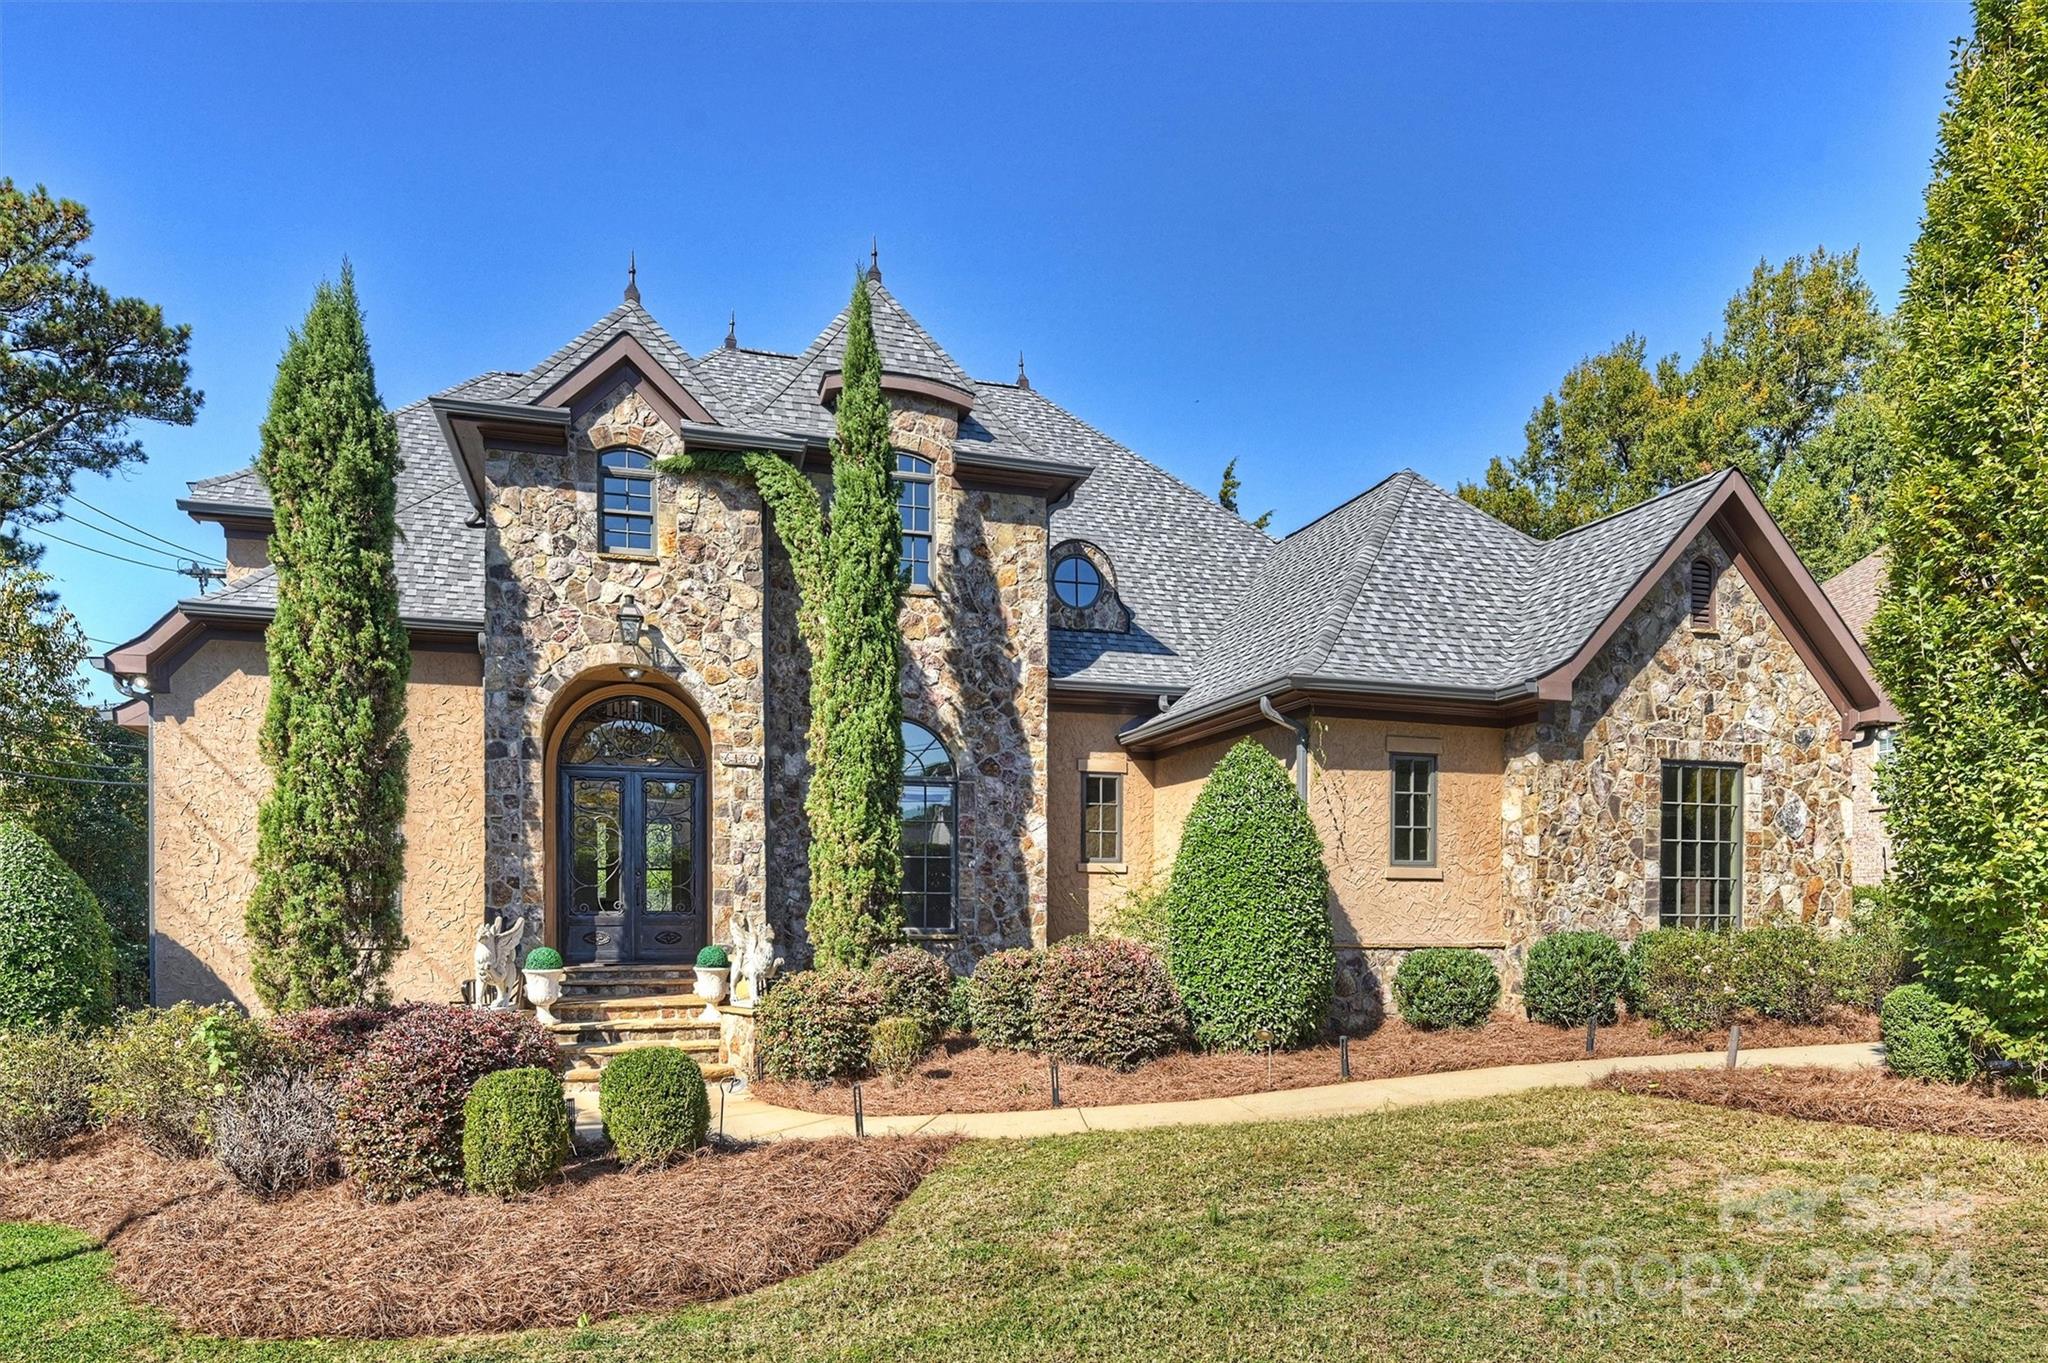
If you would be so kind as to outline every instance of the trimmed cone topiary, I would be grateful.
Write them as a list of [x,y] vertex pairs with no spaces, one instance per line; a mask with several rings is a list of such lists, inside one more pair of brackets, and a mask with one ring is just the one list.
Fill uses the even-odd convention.
[[560,1080],[549,1070],[534,1066],[497,1071],[481,1077],[472,1088],[464,1104],[462,1145],[465,1185],[472,1191],[504,1196],[535,1190],[562,1167],[571,1152],[569,1123]]
[[1395,974],[1393,991],[1401,1016],[1411,1026],[1427,1029],[1480,1026],[1488,1020],[1501,991],[1497,972],[1484,953],[1468,948],[1425,948],[1408,953]]
[[691,1056],[678,1047],[654,1046],[629,1050],[606,1063],[599,1072],[600,1119],[621,1163],[659,1167],[693,1152],[703,1144],[710,1121],[708,1093],[700,1068]]
[[85,884],[42,837],[18,821],[0,822],[0,1030],[46,1027],[100,1028],[112,1016],[112,939],[101,909]]
[[1886,995],[1880,1010],[1880,1029],[1887,1068],[1904,1077],[1955,1084],[1969,1081],[1976,1069],[1968,1031],[1956,1008],[1919,983],[1897,986]]
[[1278,759],[1250,738],[1233,747],[1217,765],[1189,814],[1172,875],[1168,912],[1170,972],[1193,1021],[1197,1043],[1209,1049],[1247,1049],[1298,1044],[1318,1035],[1331,1016],[1335,967],[1322,844],[1291,776]]
[[1627,979],[1627,959],[1619,943],[1605,934],[1592,931],[1567,931],[1546,936],[1531,946],[1525,966],[1523,993],[1529,1017],[1557,1026],[1581,1026],[1596,1016],[1604,1026],[1617,1020],[1617,1002]]

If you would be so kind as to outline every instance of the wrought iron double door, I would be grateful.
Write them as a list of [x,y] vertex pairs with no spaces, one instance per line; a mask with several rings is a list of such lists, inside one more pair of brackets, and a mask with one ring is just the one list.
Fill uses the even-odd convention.
[[692,960],[706,939],[703,885],[703,801],[701,772],[635,767],[581,766],[561,769],[559,883],[562,952],[569,963],[679,962]]

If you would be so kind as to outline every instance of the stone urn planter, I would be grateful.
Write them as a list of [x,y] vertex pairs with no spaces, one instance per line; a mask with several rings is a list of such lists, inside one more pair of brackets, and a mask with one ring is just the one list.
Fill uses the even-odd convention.
[[529,952],[522,970],[526,997],[534,1006],[538,1020],[545,1025],[551,1025],[558,1021],[551,1008],[562,997],[562,983],[565,973],[561,955],[552,948],[542,947]]
[[730,965],[728,955],[722,947],[713,945],[703,948],[698,954],[695,964],[694,992],[705,1000],[705,1006],[698,1016],[699,1021],[716,1021],[722,1016],[717,1006],[726,996],[730,977]]

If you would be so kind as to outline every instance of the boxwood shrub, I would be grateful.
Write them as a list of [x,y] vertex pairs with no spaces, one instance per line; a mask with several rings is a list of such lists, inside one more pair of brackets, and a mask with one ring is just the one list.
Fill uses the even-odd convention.
[[1828,945],[1813,928],[1802,925],[1758,926],[1735,933],[1732,938],[1732,964],[1738,1006],[1766,1018],[1801,1024],[1818,1022],[1832,1001],[1831,977]]
[[699,1066],[687,1052],[669,1045],[630,1049],[607,1062],[599,1071],[600,1119],[619,1159],[626,1164],[658,1167],[696,1151],[704,1141],[710,1122],[708,1092]]
[[880,998],[881,1013],[886,1017],[910,1017],[920,1025],[927,1045],[945,1032],[949,1019],[953,978],[946,964],[935,955],[921,947],[908,945],[895,948],[878,957],[869,968],[869,976]]
[[1078,1063],[1128,1068],[1185,1046],[1189,1032],[1187,1012],[1164,964],[1148,947],[1129,940],[1076,938],[1061,943],[1047,953],[1034,990],[1033,1028],[1036,1048],[1049,1055]]
[[972,1027],[979,1041],[996,1048],[1029,1049],[1034,1045],[1033,1011],[1037,979],[1044,962],[1044,952],[1013,948],[994,952],[981,958],[973,971],[970,996]]
[[1393,991],[1400,1015],[1410,1026],[1427,1029],[1480,1026],[1487,1021],[1500,995],[1500,979],[1491,961],[1482,952],[1467,948],[1434,947],[1410,951],[1394,974]]
[[507,1196],[536,1189],[561,1168],[571,1152],[570,1130],[561,1082],[550,1068],[522,1067],[488,1073],[476,1081],[464,1102],[462,1147],[464,1182],[471,1191]]
[[1726,1026],[1738,1005],[1730,934],[1705,930],[1658,928],[1639,933],[1629,952],[1628,999],[1631,1012],[1677,1033],[1694,1033]]
[[870,1035],[870,1063],[876,1071],[899,1080],[908,1075],[929,1050],[931,1043],[931,1032],[921,1019],[903,1016],[886,1016],[873,1025]]
[[864,972],[840,968],[800,972],[783,978],[766,993],[756,1017],[758,1051],[764,1073],[771,1078],[823,1081],[856,1075],[866,1071],[871,1027],[882,1015],[881,996]]
[[1897,986],[1886,995],[1880,1010],[1880,1030],[1887,1066],[1892,1072],[1909,1078],[1959,1084],[1971,1079],[1976,1067],[1967,1026],[1958,1010],[1920,983]]
[[1288,769],[1254,739],[1238,742],[1218,763],[1191,809],[1181,839],[1168,892],[1169,965],[1201,1046],[1214,1049],[1251,1049],[1265,1044],[1294,1045],[1320,1034],[1331,1016],[1335,968],[1323,847]]
[[111,1020],[113,1001],[113,951],[111,935],[100,907],[83,880],[64,863],[48,842],[21,822],[0,820],[0,1030],[39,1027],[99,1028]]
[[1619,1000],[1627,975],[1627,959],[1620,945],[1606,934],[1593,931],[1565,931],[1541,938],[1530,948],[1525,965],[1523,991],[1529,1017],[1558,1026],[1581,1026],[1596,1016],[1603,1025],[1616,1022]]
[[485,1075],[501,1070],[532,1067],[557,1075],[562,1067],[561,1054],[549,1034],[527,1013],[441,1005],[419,1005],[401,1010],[368,1041],[361,1058],[342,1078],[337,1093],[336,1132],[344,1168],[372,1200],[395,1201],[430,1189],[459,1187],[463,1179],[464,1104],[473,1085]]
[[21,1162],[50,1155],[62,1141],[87,1129],[93,1120],[93,1090],[100,1077],[100,1050],[95,1041],[76,1033],[52,1029],[10,1032],[0,1037],[0,1163]]

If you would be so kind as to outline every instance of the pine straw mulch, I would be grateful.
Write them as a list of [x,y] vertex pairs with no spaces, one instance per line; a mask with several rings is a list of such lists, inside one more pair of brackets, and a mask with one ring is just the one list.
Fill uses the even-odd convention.
[[346,1182],[268,1202],[233,1189],[209,1161],[163,1161],[126,1138],[95,1136],[76,1140],[59,1158],[0,1171],[0,1219],[61,1223],[83,1230],[111,1250],[115,1280],[132,1296],[164,1310],[186,1329],[227,1336],[286,1338],[318,1335],[375,1338],[504,1331],[670,1309],[751,1291],[821,1266],[875,1232],[955,1142],[945,1138],[797,1141],[708,1152],[660,1172],[626,1172],[609,1159],[580,1159],[544,1190],[513,1200],[436,1193],[393,1205],[369,1204]]
[[1818,1068],[1765,1066],[1753,1069],[1680,1071],[1620,1070],[1602,1079],[1598,1086],[1625,1093],[1653,1096],[1808,1120],[1853,1124],[1887,1130],[1967,1136],[2048,1146],[2048,1100],[2000,1095],[1982,1088],[1925,1083],[1877,1069],[1842,1071]]
[[[1340,1083],[1337,1045],[1273,1053],[1270,1058],[1258,1054],[1185,1052],[1165,1057],[1129,1071],[1063,1063],[1059,1072],[1063,1106],[1089,1106],[1180,1101]],[[983,1047],[967,1036],[951,1036],[901,1082],[875,1077],[863,1081],[863,1111],[873,1116],[1037,1110],[1051,1106],[1047,1060],[1038,1054]],[[1351,1078],[1359,1080],[1585,1058],[1583,1031],[1522,1020],[1498,1020],[1472,1030],[1423,1031],[1389,1018],[1369,1035],[1351,1040]],[[1875,1016],[1839,1009],[1825,1023],[1803,1026],[1758,1020],[1742,1024],[1742,1048],[1849,1043],[1877,1040]],[[1597,1033],[1596,1058],[1726,1050],[1725,1031],[1684,1036],[1662,1031],[1640,1020],[1626,1019]],[[763,1080],[752,1085],[755,1095],[772,1104],[828,1114],[852,1112],[851,1084]]]

